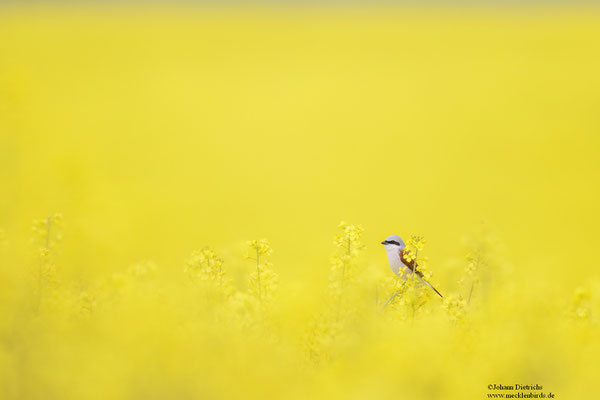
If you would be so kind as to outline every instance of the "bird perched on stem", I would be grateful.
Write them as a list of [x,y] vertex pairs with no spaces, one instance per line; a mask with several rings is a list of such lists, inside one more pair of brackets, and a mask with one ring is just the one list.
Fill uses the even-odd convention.
[[390,267],[395,274],[399,276],[401,272],[401,270],[405,280],[408,275],[413,274],[415,270],[418,277],[423,282],[436,292],[439,296],[443,298],[442,294],[437,290],[428,282],[424,278],[423,273],[418,269],[417,260],[413,257],[408,256],[405,243],[398,235],[391,235],[384,240],[381,244],[383,244],[387,253],[388,260]]

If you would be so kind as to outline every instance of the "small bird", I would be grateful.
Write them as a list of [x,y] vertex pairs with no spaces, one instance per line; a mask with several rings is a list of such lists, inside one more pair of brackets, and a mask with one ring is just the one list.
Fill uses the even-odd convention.
[[391,235],[384,240],[381,244],[383,244],[387,253],[388,260],[390,267],[395,274],[399,276],[402,269],[403,275],[412,274],[416,268],[417,268],[416,273],[419,278],[427,285],[436,292],[439,296],[443,298],[442,294],[435,289],[430,283],[425,280],[422,272],[418,270],[416,260],[407,261],[405,257],[405,248],[406,246],[402,239],[397,235]]

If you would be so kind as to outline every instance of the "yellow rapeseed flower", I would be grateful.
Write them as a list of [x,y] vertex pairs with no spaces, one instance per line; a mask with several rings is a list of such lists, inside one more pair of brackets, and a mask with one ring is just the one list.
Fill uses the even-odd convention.
[[461,296],[447,295],[444,299],[442,303],[442,307],[446,312],[448,317],[452,322],[457,323],[463,323],[466,315],[466,302]]
[[265,239],[251,240],[247,243],[249,248],[246,256],[256,262],[256,269],[251,272],[249,278],[249,293],[256,298],[262,307],[271,301],[279,283],[279,277],[274,271],[271,263],[265,258],[272,254],[272,247],[268,240]]
[[202,287],[206,294],[208,301],[211,302],[217,299],[224,300],[230,297],[233,292],[233,288],[229,279],[223,266],[224,262],[209,246],[193,252],[184,267],[184,271],[190,278],[194,282]]

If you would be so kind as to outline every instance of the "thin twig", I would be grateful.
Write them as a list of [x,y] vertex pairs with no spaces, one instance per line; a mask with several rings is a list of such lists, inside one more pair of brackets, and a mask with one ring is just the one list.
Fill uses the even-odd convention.
[[384,308],[402,291],[402,289],[406,283],[406,281],[404,281],[401,286],[399,290],[398,290],[388,298],[384,304],[381,307],[379,311],[383,311]]

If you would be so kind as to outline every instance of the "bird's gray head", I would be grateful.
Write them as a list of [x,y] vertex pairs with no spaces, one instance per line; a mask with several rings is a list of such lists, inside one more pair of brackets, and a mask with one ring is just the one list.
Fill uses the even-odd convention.
[[401,238],[397,235],[392,235],[388,237],[381,243],[385,246],[386,250],[395,249],[400,249],[400,250],[405,248],[405,244]]

